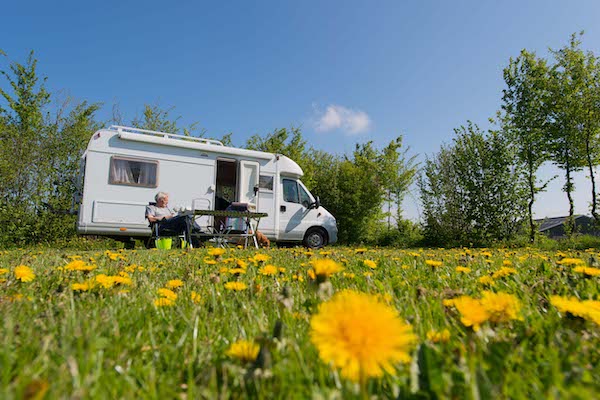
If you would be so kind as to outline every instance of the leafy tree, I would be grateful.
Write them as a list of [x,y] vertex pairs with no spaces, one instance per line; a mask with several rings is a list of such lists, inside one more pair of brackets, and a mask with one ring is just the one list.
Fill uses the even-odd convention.
[[530,241],[534,241],[537,229],[533,219],[533,207],[537,194],[545,190],[548,182],[538,182],[537,175],[538,168],[550,157],[546,147],[548,123],[547,113],[550,93],[548,85],[548,67],[546,61],[523,49],[516,59],[511,58],[508,66],[504,69],[503,74],[506,87],[503,91],[503,99],[502,109],[504,113],[502,120],[502,130],[512,144],[518,161],[524,166],[524,171],[528,189],[528,212]]
[[550,101],[548,117],[549,123],[549,146],[552,162],[565,172],[565,184],[563,189],[567,195],[569,206],[569,218],[564,228],[569,235],[574,229],[574,206],[572,194],[574,190],[573,174],[582,169],[585,164],[585,138],[582,117],[585,113],[581,104],[585,86],[576,61],[580,54],[578,47],[580,43],[573,34],[569,45],[557,51],[552,51],[556,61],[550,71],[549,78]]
[[[158,104],[151,105],[149,104],[145,104],[142,116],[134,118],[131,123],[133,127],[143,129],[161,132],[174,133],[179,133],[180,129],[178,126],[178,122],[181,118],[181,116],[171,117],[171,114],[176,107],[172,107],[165,109],[161,108]],[[207,131],[203,130],[197,132],[198,128],[198,122],[194,122],[188,126],[181,129],[183,134],[186,136],[193,136],[191,135],[203,137]],[[113,110],[113,115],[115,115],[114,108]]]
[[245,144],[245,148],[255,150],[285,155],[298,163],[303,170],[304,174],[303,181],[310,191],[314,186],[314,182],[315,170],[310,158],[310,153],[311,149],[307,147],[307,143],[303,136],[300,128],[292,127],[290,129],[282,128],[274,131],[263,137],[257,134],[250,137]]
[[485,135],[476,125],[470,123],[455,130],[456,136],[451,147],[443,147],[435,157],[426,161],[424,171],[419,183],[425,219],[425,236],[431,242],[437,244],[472,244],[484,245],[496,240],[503,240],[515,237],[525,213],[525,195],[524,186],[519,169],[514,166],[514,156],[506,140],[498,132],[490,131]]
[[45,78],[40,79],[37,70],[37,61],[31,52],[25,64],[11,63],[8,71],[1,71],[8,87],[0,87],[0,93],[6,104],[0,108],[0,144],[1,159],[0,168],[0,191],[2,198],[0,213],[0,224],[4,227],[0,236],[0,243],[21,243],[45,241],[73,235],[74,217],[68,215],[76,185],[75,180],[83,150],[89,139],[90,131],[95,128],[94,115],[99,106],[95,104],[75,103],[68,99],[54,111],[50,107],[51,94],[44,87]]
[[388,230],[391,229],[392,205],[395,207],[395,214],[396,224],[398,229],[404,226],[402,215],[402,203],[406,194],[416,175],[417,167],[415,160],[417,156],[408,157],[409,148],[403,149],[402,144],[402,137],[400,136],[388,144],[382,151],[380,157],[382,183],[385,189],[385,201],[388,205],[387,217],[388,219]]
[[[563,152],[562,160],[564,165],[576,163],[578,167],[587,167],[592,188],[592,214],[596,221],[599,221],[594,167],[599,163],[600,157],[600,62],[591,51],[586,53],[579,47],[581,43],[576,34],[572,34],[569,45],[553,53],[556,59],[556,64],[553,73],[555,94],[561,96],[556,103],[556,107],[552,116],[556,124],[557,135],[559,152],[565,139],[569,139],[568,145],[571,149],[571,154]],[[567,160],[570,155],[571,159]]]

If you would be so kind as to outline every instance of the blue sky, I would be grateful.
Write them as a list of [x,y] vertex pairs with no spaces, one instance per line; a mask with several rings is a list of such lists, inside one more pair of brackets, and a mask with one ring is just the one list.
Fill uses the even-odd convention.
[[[350,152],[357,141],[373,140],[381,147],[400,134],[419,159],[438,150],[440,145],[452,141],[453,129],[471,120],[487,128],[487,121],[500,107],[503,68],[523,47],[546,56],[548,47],[558,48],[566,44],[571,33],[585,30],[583,47],[600,55],[600,1],[500,1],[436,1],[324,1],[206,2],[106,1],[102,2],[46,1],[13,2],[3,5],[0,21],[0,46],[9,56],[0,60],[0,67],[5,70],[8,60],[24,61],[29,50],[35,50],[40,72],[48,77],[47,86],[53,91],[63,91],[78,99],[104,103],[100,118],[110,119],[113,104],[118,103],[124,117],[129,120],[140,114],[145,102],[175,108],[172,114],[182,116],[181,125],[197,122],[214,138],[232,131],[234,143],[241,144],[253,133],[264,134],[280,127],[301,126],[308,141],[315,147],[337,153]],[[560,178],[554,181],[535,209],[539,216],[562,214],[568,212]],[[587,213],[588,193],[584,174],[577,179],[577,213]],[[408,217],[418,217],[418,204],[408,196],[406,207]],[[558,172],[547,166],[541,176],[551,176]]]

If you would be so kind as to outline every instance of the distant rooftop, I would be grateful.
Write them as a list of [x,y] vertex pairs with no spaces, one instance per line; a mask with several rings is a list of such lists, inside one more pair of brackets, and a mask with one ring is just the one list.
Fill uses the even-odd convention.
[[[550,218],[536,219],[535,221],[539,226],[539,231],[542,232],[564,224],[569,217],[567,216],[562,216],[560,217],[554,217]],[[575,215],[572,217],[576,220],[582,217],[589,218],[584,215]]]

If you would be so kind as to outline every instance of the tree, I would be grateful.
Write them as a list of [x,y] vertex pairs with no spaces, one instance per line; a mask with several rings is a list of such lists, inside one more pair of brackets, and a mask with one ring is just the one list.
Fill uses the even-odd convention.
[[502,106],[504,113],[502,117],[502,131],[511,143],[518,161],[523,165],[528,189],[528,213],[530,242],[534,241],[537,229],[533,219],[533,207],[537,194],[545,190],[548,182],[538,183],[536,174],[540,166],[550,157],[546,146],[548,122],[547,117],[550,91],[548,85],[548,67],[545,60],[537,57],[533,54],[523,49],[516,59],[510,59],[509,64],[503,71],[506,87],[503,91]]
[[303,182],[310,191],[314,186],[314,178],[315,170],[310,158],[310,149],[302,135],[301,129],[296,127],[292,127],[289,129],[283,128],[277,129],[263,137],[257,134],[251,136],[246,143],[244,147],[248,149],[284,155],[297,162],[304,172]]
[[600,155],[600,65],[599,61],[591,51],[586,53],[579,47],[581,43],[576,34],[572,34],[569,45],[557,51],[553,51],[556,61],[554,73],[556,93],[563,96],[562,101],[557,101],[554,118],[558,124],[556,128],[560,129],[566,125],[567,132],[562,132],[571,140],[570,144],[573,149],[574,161],[578,167],[583,167],[588,169],[592,190],[592,214],[595,220],[599,223],[594,167],[599,163]]
[[40,79],[37,70],[37,62],[32,51],[24,64],[12,62],[8,71],[1,71],[8,87],[0,87],[0,93],[7,105],[0,108],[0,150],[1,154],[0,173],[0,191],[2,198],[0,213],[0,223],[3,227],[0,237],[0,243],[22,243],[52,240],[73,235],[74,218],[66,212],[72,205],[72,200],[76,186],[76,176],[79,169],[81,156],[92,131],[98,127],[94,120],[98,104],[76,103],[67,98],[58,108],[50,108],[51,95],[44,87],[45,78]]
[[[182,118],[180,116],[173,118],[170,115],[175,108],[174,106],[166,109],[161,108],[158,104],[151,105],[149,104],[145,104],[142,116],[134,118],[131,123],[133,127],[141,129],[170,133],[179,133],[178,121]],[[194,122],[188,126],[181,129],[182,133],[186,136],[193,136],[203,137],[207,131],[203,129],[198,132],[198,122]],[[115,115],[115,111],[113,108],[113,115]]]
[[470,123],[455,130],[456,136],[451,147],[443,147],[439,154],[426,161],[424,172],[419,183],[426,225],[425,234],[428,239],[437,244],[471,244],[486,245],[496,240],[507,240],[516,236],[525,213],[525,192],[520,170],[515,166],[513,154],[508,142],[498,132],[488,131],[486,135],[474,124]]
[[584,131],[586,130],[585,123],[586,118],[584,108],[585,80],[582,75],[579,59],[582,53],[577,49],[580,43],[573,34],[569,45],[557,51],[552,51],[556,61],[550,71],[549,78],[550,101],[548,114],[550,151],[552,162],[565,172],[565,184],[563,189],[567,195],[569,206],[569,217],[564,227],[568,235],[574,231],[574,207],[572,194],[574,190],[573,174],[583,168],[586,158],[585,153],[586,143]]
[[400,136],[388,144],[382,151],[380,157],[382,183],[385,189],[385,200],[388,205],[387,217],[388,219],[388,230],[391,230],[392,204],[395,208],[396,229],[402,227],[402,203],[406,194],[416,175],[417,167],[415,160],[416,156],[408,157],[409,148],[403,149],[402,141],[402,137]]

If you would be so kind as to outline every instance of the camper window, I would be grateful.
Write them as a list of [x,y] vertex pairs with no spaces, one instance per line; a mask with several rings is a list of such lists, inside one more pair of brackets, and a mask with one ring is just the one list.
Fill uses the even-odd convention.
[[273,190],[273,183],[274,177],[272,176],[264,175],[260,175],[259,178],[259,188],[271,191]]
[[116,184],[148,187],[157,188],[157,175],[158,161],[146,161],[116,157],[112,157],[110,163],[109,184]]
[[283,191],[284,201],[288,202],[299,203],[298,190],[298,186],[296,181],[288,179],[283,179]]

